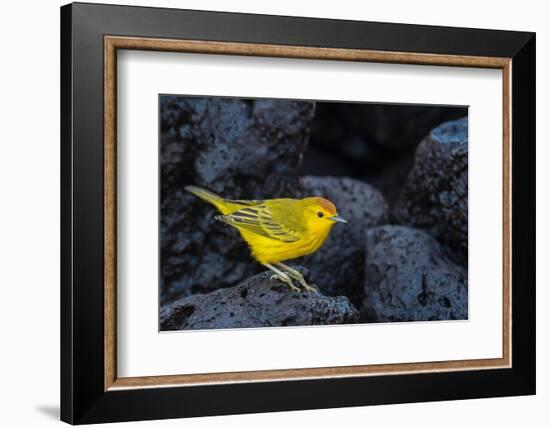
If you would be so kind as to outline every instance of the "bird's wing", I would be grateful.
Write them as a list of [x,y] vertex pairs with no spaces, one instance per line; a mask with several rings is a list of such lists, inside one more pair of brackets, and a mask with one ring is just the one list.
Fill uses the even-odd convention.
[[227,202],[229,202],[245,206],[254,206],[262,204],[265,201],[259,200],[234,200],[226,199]]
[[294,242],[300,239],[303,235],[305,229],[294,216],[290,215],[286,212],[283,214],[277,214],[280,210],[270,209],[266,204],[261,204],[243,208],[230,214],[216,217],[219,220],[238,228],[242,228],[255,233],[266,237],[284,242]]

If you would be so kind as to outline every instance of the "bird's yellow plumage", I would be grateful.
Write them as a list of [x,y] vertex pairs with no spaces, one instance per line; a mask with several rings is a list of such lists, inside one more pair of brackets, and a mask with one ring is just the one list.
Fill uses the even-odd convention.
[[249,246],[253,256],[256,260],[275,272],[275,276],[295,288],[292,279],[298,280],[304,288],[311,289],[305,282],[302,275],[295,270],[281,263],[282,261],[297,258],[315,252],[322,246],[329,234],[335,222],[346,222],[336,213],[336,207],[329,200],[318,197],[310,197],[299,200],[287,198],[264,200],[227,200],[205,189],[195,186],[186,186],[186,190],[213,205],[223,214],[215,218],[236,228]]

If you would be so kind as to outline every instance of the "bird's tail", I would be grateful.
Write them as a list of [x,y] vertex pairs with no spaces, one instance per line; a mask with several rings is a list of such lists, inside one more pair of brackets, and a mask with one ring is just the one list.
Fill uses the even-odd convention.
[[222,197],[206,189],[197,186],[189,185],[185,186],[185,190],[194,195],[214,205],[224,200]]
[[201,199],[206,201],[215,206],[218,210],[224,214],[227,214],[235,210],[234,209],[233,204],[227,201],[220,196],[206,189],[197,186],[189,185],[185,186],[185,190]]

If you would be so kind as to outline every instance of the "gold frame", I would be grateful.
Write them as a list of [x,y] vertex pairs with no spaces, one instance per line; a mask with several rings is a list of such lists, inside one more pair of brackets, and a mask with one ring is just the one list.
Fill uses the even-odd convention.
[[[511,186],[512,182],[511,147],[511,58],[448,55],[292,46],[129,37],[105,36],[104,41],[104,330],[104,390],[151,387],[178,386],[229,383],[367,376],[374,375],[507,368],[511,368],[511,336],[512,332],[511,305]],[[469,67],[501,69],[503,74],[503,326],[503,358],[392,364],[234,372],[122,378],[117,377],[116,360],[116,134],[116,53],[118,49],[254,56],[391,63]]]

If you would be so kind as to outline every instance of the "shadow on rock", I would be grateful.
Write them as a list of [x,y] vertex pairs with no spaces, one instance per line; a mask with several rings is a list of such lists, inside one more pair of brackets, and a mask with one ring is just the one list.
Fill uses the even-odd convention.
[[334,174],[335,169],[344,171],[341,175],[350,175],[349,166],[353,167],[353,177],[360,177],[380,189],[391,206],[395,202],[405,181],[414,160],[414,151],[421,140],[434,128],[444,122],[463,117],[468,114],[467,108],[436,106],[341,103],[332,103],[318,102],[316,109],[316,117],[312,124],[310,146],[302,170],[303,175],[315,174],[319,175]]

